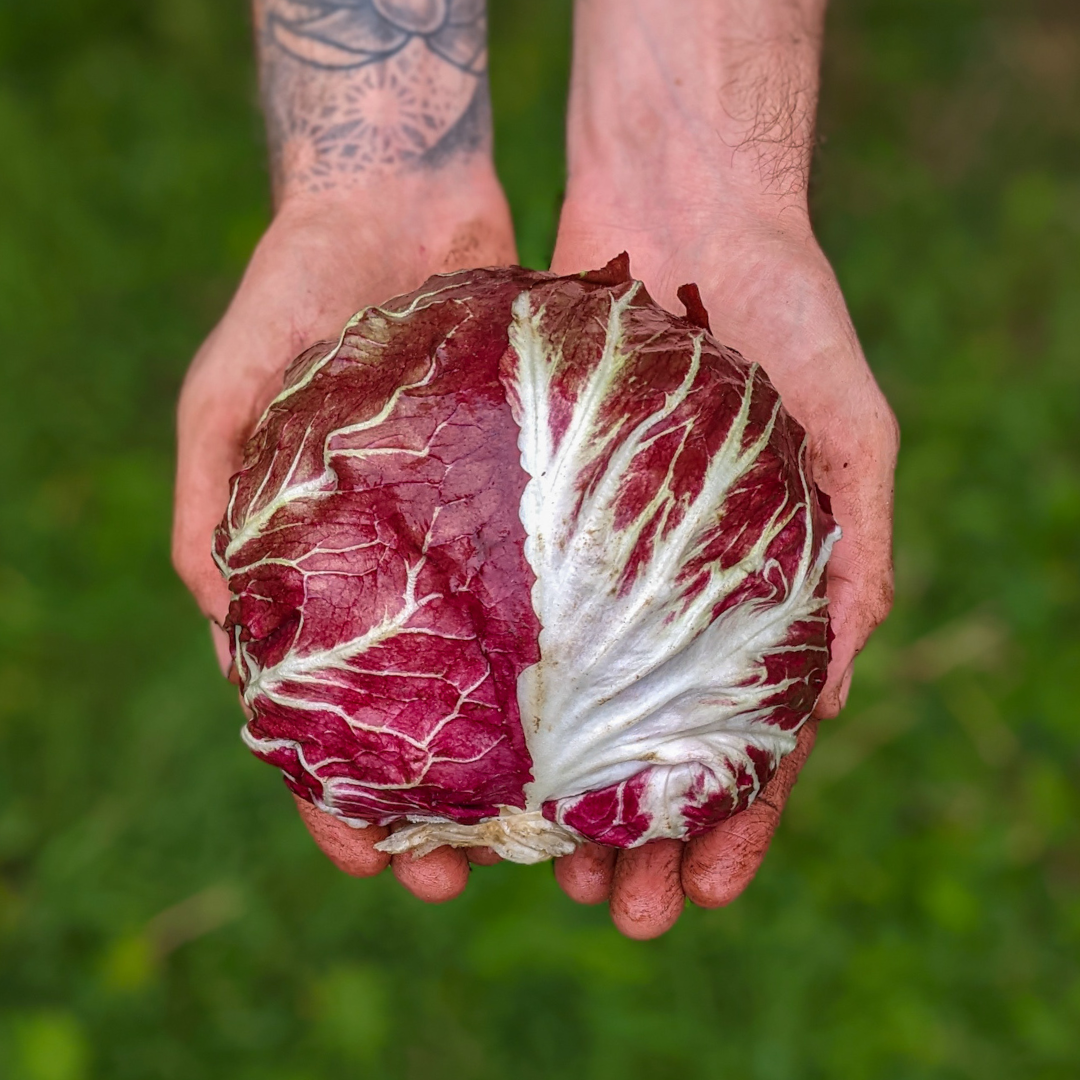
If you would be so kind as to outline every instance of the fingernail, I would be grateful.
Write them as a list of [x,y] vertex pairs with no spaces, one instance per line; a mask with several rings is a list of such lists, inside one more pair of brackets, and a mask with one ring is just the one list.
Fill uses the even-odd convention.
[[223,629],[215,620],[211,619],[208,624],[216,657],[223,675],[232,682],[239,682],[235,675],[235,668],[231,652],[229,638]]

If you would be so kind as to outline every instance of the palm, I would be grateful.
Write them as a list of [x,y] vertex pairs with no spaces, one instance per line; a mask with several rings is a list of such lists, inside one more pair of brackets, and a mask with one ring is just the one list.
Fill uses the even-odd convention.
[[[815,715],[835,716],[846,697],[854,657],[892,602],[890,553],[892,478],[896,449],[896,423],[866,364],[833,273],[805,222],[787,226],[750,219],[704,228],[698,222],[645,216],[643,228],[625,228],[611,220],[643,220],[642,214],[619,215],[570,203],[565,207],[552,269],[565,273],[601,265],[622,249],[630,253],[631,269],[663,306],[679,311],[675,290],[686,281],[697,282],[717,337],[766,369],[789,410],[806,428],[815,480],[831,498],[833,511],[845,534],[833,552],[828,571],[829,611],[834,638],[828,678]],[[813,724],[801,733],[799,745],[751,809],[687,845],[626,852],[598,871],[596,852],[568,857],[557,871],[568,894],[588,903],[611,894],[613,914],[621,929],[635,936],[654,936],[677,919],[684,895],[707,907],[729,902],[748,884],[763,857],[787,795],[813,742]]]

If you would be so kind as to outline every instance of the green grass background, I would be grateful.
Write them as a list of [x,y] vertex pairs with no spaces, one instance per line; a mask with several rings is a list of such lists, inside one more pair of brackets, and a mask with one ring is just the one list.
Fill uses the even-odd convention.
[[[569,904],[545,867],[477,870],[464,897],[443,908],[420,905],[386,877],[365,883],[338,875],[310,844],[277,777],[241,748],[233,690],[217,676],[204,624],[168,566],[173,401],[186,361],[224,306],[268,214],[263,143],[243,0],[2,0],[0,33],[0,1075],[15,1080],[388,1077],[421,1080],[744,1078],[1062,1080],[1080,1075],[1078,704],[1080,693],[1080,9],[1068,0],[836,0],[830,15],[814,212],[871,360],[905,431],[897,489],[897,609],[862,658],[848,712],[826,728],[763,871],[745,896],[724,912],[689,911],[666,938],[640,945],[619,938],[602,911]],[[541,266],[551,246],[563,171],[560,135],[569,32],[566,0],[493,0],[493,73],[499,165],[515,209],[524,261]]]

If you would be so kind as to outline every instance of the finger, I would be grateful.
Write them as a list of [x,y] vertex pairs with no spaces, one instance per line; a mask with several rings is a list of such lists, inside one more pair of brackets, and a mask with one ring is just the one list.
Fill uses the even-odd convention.
[[[280,388],[282,370],[296,350],[289,334],[260,318],[229,319],[228,314],[209,336],[194,359],[183,384],[177,411],[177,460],[172,541],[172,563],[205,614],[223,623],[231,596],[212,555],[214,535],[228,505],[230,478],[242,466],[243,448],[264,408]],[[220,362],[224,354],[230,359],[226,366]]]
[[178,416],[179,441],[174,501],[172,556],[175,569],[194,596],[203,612],[220,624],[226,616],[230,598],[228,589],[212,557],[213,534],[227,506],[229,478],[240,467],[242,446],[246,432],[241,420],[235,414],[235,395],[224,387],[218,396],[210,395],[196,380],[189,380],[180,401]]
[[572,854],[555,859],[554,870],[556,880],[568,897],[578,903],[592,905],[607,901],[610,897],[613,874],[617,852],[615,848],[584,842]]
[[887,617],[893,602],[892,528],[893,478],[899,442],[899,428],[882,395],[872,394],[874,420],[862,445],[849,445],[845,438],[822,439],[813,463],[815,478],[832,496],[832,510],[843,534],[831,553],[827,570],[828,611],[832,636],[827,677],[814,712],[819,719],[835,716],[844,706],[852,677],[854,660],[876,627]]
[[687,898],[700,907],[713,908],[729,904],[743,892],[759,869],[780,819],[782,809],[812,748],[816,734],[817,721],[811,720],[800,731],[795,750],[782,760],[776,773],[749,808],[734,815],[709,832],[688,842],[683,853],[681,872],[682,887]]
[[466,849],[466,856],[471,864],[482,866],[489,866],[494,865],[502,861],[501,856],[490,847],[482,846],[475,846]]
[[378,875],[388,864],[391,858],[388,854],[375,850],[374,845],[390,834],[387,828],[372,825],[365,828],[355,828],[319,809],[309,802],[294,795],[301,818],[318,846],[334,865],[349,875],[357,877],[368,877]]
[[217,660],[223,675],[231,681],[238,685],[239,679],[232,657],[229,638],[220,625],[211,619],[209,623],[211,638]]
[[443,846],[419,858],[408,852],[396,855],[391,859],[393,875],[410,892],[419,899],[429,903],[441,903],[457,897],[466,888],[469,872],[469,863],[463,850]]
[[828,611],[832,638],[826,681],[815,707],[814,716],[819,719],[835,717],[844,707],[852,680],[854,660],[878,625],[883,621],[891,608],[893,592],[891,557],[887,551],[872,569],[860,570],[857,577],[850,577],[848,553],[841,540],[830,561],[827,586],[829,599]]
[[652,841],[638,848],[621,851],[617,857],[614,871],[610,907],[612,919],[617,929],[626,936],[638,940],[655,938],[670,929],[678,919],[684,907],[684,897],[680,879],[680,862],[684,845],[682,841],[665,839]]
[[813,714],[816,719],[832,719],[838,716],[846,706],[848,696],[854,673],[854,666],[852,665],[838,675],[830,676],[820,695]]

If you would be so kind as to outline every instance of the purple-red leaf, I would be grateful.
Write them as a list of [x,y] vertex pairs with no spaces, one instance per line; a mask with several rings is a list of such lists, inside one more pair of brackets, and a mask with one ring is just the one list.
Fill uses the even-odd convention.
[[625,848],[659,837],[691,837],[749,804],[791,748],[822,687],[828,656],[823,570],[837,530],[808,474],[803,430],[786,413],[763,371],[713,340],[696,288],[684,286],[685,319],[664,312],[630,275],[625,254],[597,272],[560,278],[509,267],[433,277],[419,291],[356,315],[337,342],[314,347],[296,361],[248,447],[214,551],[233,594],[228,626],[250,720],[245,737],[255,753],[283,769],[292,791],[352,824],[409,822],[378,846],[388,851],[486,845],[519,862],[567,853],[584,838]]

